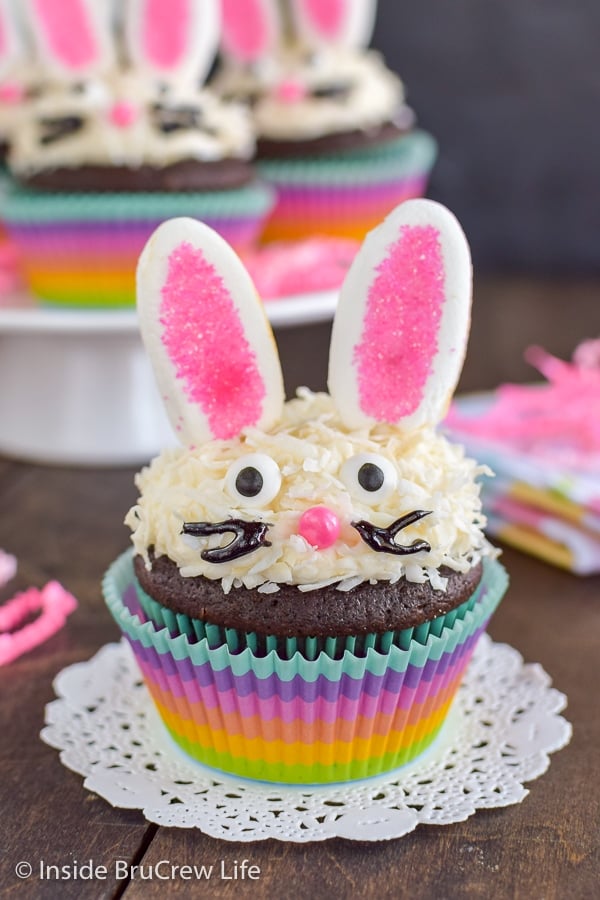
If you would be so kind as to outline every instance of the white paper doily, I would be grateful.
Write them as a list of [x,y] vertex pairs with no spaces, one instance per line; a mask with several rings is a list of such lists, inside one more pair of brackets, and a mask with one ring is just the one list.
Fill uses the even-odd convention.
[[65,668],[53,682],[58,699],[46,706],[46,726],[41,733],[42,740],[59,751],[62,764],[85,777],[84,785],[116,807],[141,809],[147,820],[162,825],[200,829],[208,835],[232,841],[254,841],[270,838],[301,843],[339,837],[364,841],[397,838],[413,830],[419,823],[443,825],[464,820],[478,809],[507,806],[521,801],[528,792],[522,784],[543,775],[549,764],[548,754],[565,746],[571,738],[571,726],[560,714],[567,697],[550,687],[550,678],[538,664],[525,664],[517,650],[482,635],[445,727],[434,745],[416,761],[388,775],[342,785],[293,787],[267,784],[221,775],[185,757],[169,738],[154,709],[127,643],[105,645],[91,660]]

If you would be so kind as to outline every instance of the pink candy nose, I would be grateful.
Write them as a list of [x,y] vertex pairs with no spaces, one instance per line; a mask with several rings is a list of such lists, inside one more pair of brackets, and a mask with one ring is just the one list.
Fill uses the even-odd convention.
[[307,94],[306,86],[299,80],[294,78],[288,78],[278,84],[275,92],[278,100],[291,104],[305,98]]
[[114,125],[120,128],[125,128],[131,126],[138,116],[138,109],[134,104],[124,100],[122,101],[117,101],[112,107],[109,114],[111,120]]
[[9,105],[15,105],[24,100],[26,91],[23,86],[16,82],[7,81],[0,85],[0,102]]
[[333,545],[339,536],[340,530],[340,520],[334,511],[323,505],[310,508],[303,513],[298,523],[298,534],[304,538],[307,542],[318,549],[324,549]]

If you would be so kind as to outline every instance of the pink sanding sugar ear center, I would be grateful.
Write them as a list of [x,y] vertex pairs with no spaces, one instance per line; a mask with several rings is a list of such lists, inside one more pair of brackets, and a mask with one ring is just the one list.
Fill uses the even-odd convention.
[[401,228],[399,238],[390,248],[387,256],[377,268],[377,275],[368,292],[366,311],[361,339],[354,351],[360,403],[363,412],[379,421],[394,423],[416,411],[424,398],[425,387],[432,370],[432,362],[438,350],[438,336],[445,297],[445,271],[438,231],[432,226],[405,226]]
[[221,0],[221,5],[223,28],[223,43],[225,50],[242,62],[251,62],[263,55],[267,51],[270,41],[270,32],[266,9],[263,0]]
[[305,14],[320,36],[329,40],[334,40],[338,38],[344,23],[348,4],[348,0],[302,0]]
[[66,68],[76,72],[97,62],[99,51],[95,38],[92,24],[89,20],[85,3],[80,0],[34,0],[35,15],[43,24],[47,42],[52,55],[57,57]]
[[190,26],[191,17],[190,0],[146,0],[142,38],[145,56],[153,65],[160,69],[169,70],[178,65],[184,56],[187,48],[187,36]]
[[243,428],[257,424],[262,414],[262,403],[266,393],[255,355],[246,338],[240,316],[222,279],[200,250],[185,241],[170,254],[167,279],[161,291],[160,321],[163,328],[162,341],[189,402],[200,407],[215,438],[226,439],[236,436]]

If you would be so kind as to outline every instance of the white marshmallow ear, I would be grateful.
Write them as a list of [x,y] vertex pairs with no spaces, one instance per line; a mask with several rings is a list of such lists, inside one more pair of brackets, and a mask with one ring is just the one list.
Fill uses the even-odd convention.
[[376,0],[292,0],[292,10],[297,34],[310,46],[337,46],[348,47],[367,46],[371,38],[374,26],[376,13]]
[[236,254],[220,236],[206,225],[193,219],[181,218],[164,222],[150,238],[140,257],[137,273],[137,304],[141,331],[170,420],[180,440],[187,445],[197,445],[212,439],[235,438],[244,428],[256,426],[266,430],[280,418],[285,397],[277,349],[263,307],[248,273]]
[[202,82],[207,75],[218,49],[220,26],[220,9],[219,0],[127,0],[125,15],[125,36],[129,57],[139,70],[150,76],[168,81],[182,78]]
[[41,61],[57,76],[69,80],[74,80],[95,75],[107,69],[113,62],[112,14],[113,10],[112,2],[98,2],[94,0],[23,0],[28,20]]
[[275,0],[221,0],[222,22],[222,36],[221,41],[223,50],[226,55],[240,64],[252,63],[271,54],[279,44],[282,30],[281,14]]
[[469,247],[459,223],[445,207],[428,200],[411,200],[400,205],[365,240],[346,277],[334,322],[330,354],[329,388],[343,421],[350,427],[361,427],[383,422],[413,428],[425,424],[434,425],[443,418],[461,372],[469,330],[472,274]]
[[10,73],[11,68],[23,55],[22,39],[17,21],[14,0],[0,0],[0,79]]

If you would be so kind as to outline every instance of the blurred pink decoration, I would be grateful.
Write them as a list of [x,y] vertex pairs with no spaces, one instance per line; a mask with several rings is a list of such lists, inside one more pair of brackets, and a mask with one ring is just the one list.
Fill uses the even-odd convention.
[[480,439],[493,441],[497,446],[529,455],[560,467],[564,466],[583,472],[598,472],[600,468],[600,339],[584,341],[575,351],[572,362],[566,362],[551,355],[539,347],[531,347],[526,352],[526,358],[547,380],[547,384],[537,385],[502,384],[494,394],[493,401],[486,410],[476,417],[464,416],[455,406],[451,410],[446,422],[450,428]]
[[340,287],[361,243],[350,239],[316,237],[304,241],[275,243],[245,256],[244,261],[253,279],[259,294],[264,300],[334,290]]
[[20,275],[18,254],[14,246],[7,240],[0,236],[0,304],[10,299],[13,293],[23,286]]
[[[16,595],[0,608],[0,661],[0,665],[8,664],[47,640],[64,626],[67,616],[77,608],[77,600],[56,581],[51,581],[40,590],[32,587]],[[30,616],[39,613],[33,621],[28,621]]]

